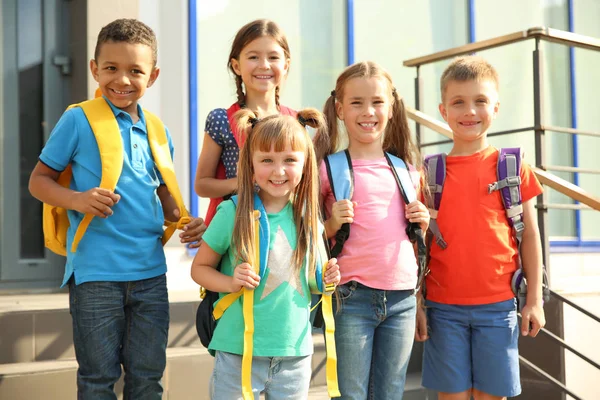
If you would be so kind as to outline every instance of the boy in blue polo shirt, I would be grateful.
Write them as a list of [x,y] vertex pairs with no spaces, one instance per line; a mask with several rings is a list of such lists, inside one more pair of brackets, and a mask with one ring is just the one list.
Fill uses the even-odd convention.
[[[166,363],[166,350],[169,320],[169,305],[166,284],[166,261],[161,241],[164,220],[177,221],[180,213],[157,169],[148,142],[146,120],[138,101],[158,77],[156,36],[148,26],[134,19],[120,19],[109,24],[100,31],[90,69],[117,121],[124,147],[123,168],[114,192],[99,187],[102,168],[97,141],[82,108],[75,107],[65,112],[54,129],[31,176],[29,187],[32,195],[45,203],[67,209],[71,226],[77,226],[86,213],[95,215],[75,253],[68,251],[63,286],[69,285],[74,343],[78,364],[77,383],[79,399],[115,399],[113,388],[121,373],[121,363],[125,371],[124,399],[161,399],[163,390],[160,382]],[[196,248],[205,228],[202,219],[193,218],[180,235],[180,241]],[[69,189],[56,183],[59,175],[70,163],[74,174]],[[170,133],[166,131],[172,158],[173,148]],[[73,241],[73,230],[69,229],[69,242]]]

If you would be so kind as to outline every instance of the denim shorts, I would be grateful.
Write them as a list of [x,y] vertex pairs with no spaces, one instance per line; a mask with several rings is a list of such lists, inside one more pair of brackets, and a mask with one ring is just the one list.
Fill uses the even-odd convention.
[[450,305],[426,301],[429,338],[424,344],[423,367],[423,386],[443,393],[457,393],[466,391],[472,388],[491,395],[511,397],[519,395],[521,391],[519,372],[518,342],[519,330],[515,299],[484,305]]
[[[308,398],[308,394],[312,371],[311,355],[298,357],[252,357],[252,374],[251,381],[254,398],[258,399],[260,393],[264,393],[266,400],[304,400]],[[242,356],[217,350],[215,356],[214,367],[210,382],[210,400],[242,400],[241,379],[241,372]]]

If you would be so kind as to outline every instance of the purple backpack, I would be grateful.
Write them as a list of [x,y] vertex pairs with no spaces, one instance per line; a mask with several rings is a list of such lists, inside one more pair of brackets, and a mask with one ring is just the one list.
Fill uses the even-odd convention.
[[[523,221],[523,210],[520,186],[521,182],[520,174],[522,159],[522,150],[518,148],[503,148],[499,150],[497,169],[497,181],[488,185],[488,194],[499,190],[506,214],[507,220],[517,244],[518,252],[518,269],[513,275],[511,282],[511,287],[517,299],[519,311],[524,307],[527,293],[527,282],[522,268],[521,253],[521,244],[525,225]],[[448,245],[444,239],[436,220],[442,197],[446,173],[446,154],[442,153],[427,156],[424,163],[427,174],[428,184],[431,194],[427,202],[431,217],[429,229],[440,248],[445,249]],[[544,267],[543,272],[543,297],[546,302],[549,297],[549,289],[546,271]]]

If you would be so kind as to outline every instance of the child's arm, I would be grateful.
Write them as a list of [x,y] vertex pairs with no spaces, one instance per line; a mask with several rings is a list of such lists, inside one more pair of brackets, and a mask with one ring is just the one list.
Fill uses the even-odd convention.
[[260,278],[248,263],[243,263],[237,266],[234,271],[234,276],[228,276],[216,270],[222,256],[210,248],[207,243],[203,241],[192,263],[191,274],[192,279],[201,286],[211,291],[223,293],[231,293],[239,291],[243,287],[253,289],[257,287],[260,282]]
[[210,198],[217,198],[237,192],[237,178],[223,179],[217,179],[216,174],[217,168],[222,154],[223,148],[212,139],[208,133],[205,133],[201,152],[198,160],[194,186],[196,194],[201,197]]
[[[191,217],[191,222],[183,227],[183,232],[179,235],[181,243],[190,243],[189,248],[195,248],[200,246],[200,241],[204,232],[207,228],[202,218]],[[180,217],[180,211],[174,198],[172,197],[165,184],[161,184],[157,189],[157,193],[163,208],[163,212],[165,220],[173,222],[177,222]]]
[[337,232],[341,227],[345,223],[352,223],[354,215],[354,209],[358,204],[349,200],[341,200],[336,202],[332,204],[331,216],[324,224],[327,238],[333,238]]
[[542,252],[541,243],[534,204],[535,197],[523,203],[523,208],[525,229],[523,235],[521,247],[522,262],[525,275],[528,285],[526,304],[522,310],[522,322],[521,329],[524,336],[530,335],[534,338],[545,324],[545,318],[542,301]]
[[54,170],[43,163],[38,161],[34,169],[31,174],[29,182],[29,190],[32,196],[45,203],[54,206],[96,216],[104,219],[113,214],[111,207],[115,205],[120,199],[120,195],[108,190],[99,188],[93,188],[85,192],[78,192],[68,188],[64,187],[57,183],[60,172]]

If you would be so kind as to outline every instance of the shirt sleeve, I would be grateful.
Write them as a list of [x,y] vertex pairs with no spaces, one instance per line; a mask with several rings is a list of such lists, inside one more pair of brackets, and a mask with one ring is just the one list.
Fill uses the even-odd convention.
[[227,113],[225,109],[220,108],[211,111],[206,118],[205,131],[219,146],[223,147],[234,138],[230,128],[229,121],[227,117]]
[[[50,136],[43,149],[39,158],[42,163],[55,170],[61,172],[70,164],[78,147],[79,140],[76,120],[77,118],[77,113],[84,113],[79,107],[74,107],[63,114],[52,131]],[[85,118],[82,114],[80,118]]]
[[221,255],[223,255],[230,248],[235,218],[235,204],[231,201],[223,201],[218,207],[216,213],[209,226],[205,232],[202,238],[204,241],[212,250]]
[[522,162],[520,174],[521,180],[521,195],[523,203],[539,195],[543,192],[543,188],[537,179],[534,173],[528,163]]

